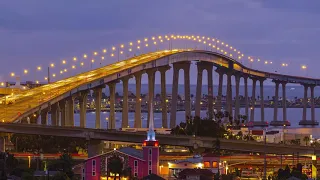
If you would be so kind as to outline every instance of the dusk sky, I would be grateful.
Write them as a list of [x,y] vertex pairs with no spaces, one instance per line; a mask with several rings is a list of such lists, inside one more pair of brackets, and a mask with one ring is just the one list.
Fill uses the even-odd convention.
[[[51,1],[29,0],[18,0],[14,1],[0,1],[0,81],[13,80],[9,76],[11,72],[20,73],[27,68],[31,74],[23,79],[31,79],[38,78],[34,72],[39,65],[45,67],[51,62],[60,63],[63,58],[67,59],[117,44],[128,42],[155,35],[176,34],[191,34],[205,36],[216,37],[231,44],[245,53],[273,62],[273,66],[266,66],[262,63],[253,65],[254,68],[272,72],[276,71],[303,76],[307,76],[320,78],[319,71],[320,63],[319,59],[320,25],[320,0],[314,0],[234,0],[166,0],[156,1],[140,0],[136,1],[128,0],[97,0],[93,1],[81,0],[59,0]],[[290,65],[285,69],[281,67],[281,63],[287,63]],[[307,72],[300,69],[302,64],[307,66]],[[196,83],[195,76],[192,76],[191,83]]]

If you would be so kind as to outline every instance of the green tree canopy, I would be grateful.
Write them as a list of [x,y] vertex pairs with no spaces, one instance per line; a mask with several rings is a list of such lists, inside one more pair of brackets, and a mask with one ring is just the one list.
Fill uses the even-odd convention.
[[67,153],[63,153],[60,157],[60,158],[51,162],[48,166],[48,170],[51,171],[60,171],[64,173],[65,173],[71,180],[74,175],[72,168],[74,164],[74,162],[71,155]]
[[36,135],[17,134],[13,134],[11,137],[11,141],[17,148],[19,153],[20,152],[26,152],[41,153],[39,152],[46,153],[61,153],[65,151],[69,152],[70,153],[77,153],[79,148],[86,150],[87,148],[87,142],[83,139],[79,138],[63,137],[54,136]]
[[115,155],[113,156],[112,157],[108,159],[108,172],[110,172],[114,174],[118,174],[121,175],[123,171],[123,163],[119,157]]

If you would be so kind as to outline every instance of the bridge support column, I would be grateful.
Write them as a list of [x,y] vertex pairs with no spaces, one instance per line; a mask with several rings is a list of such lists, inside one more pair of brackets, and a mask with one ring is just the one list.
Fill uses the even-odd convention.
[[282,98],[283,112],[283,121],[286,122],[287,120],[287,116],[286,103],[287,105],[286,100],[287,100],[286,97],[286,82],[282,82],[282,91],[283,95],[282,96],[283,100]]
[[120,127],[124,128],[127,128],[129,126],[128,113],[129,113],[128,108],[128,82],[130,78],[131,77],[127,76],[122,78],[123,88],[123,100],[122,104],[123,102],[122,113],[122,126]]
[[303,107],[303,115],[302,120],[305,121],[307,120],[307,107],[308,95],[307,97],[308,86],[306,85],[304,85],[304,92]]
[[202,84],[203,70],[203,66],[200,62],[198,63],[197,64],[197,84],[196,95],[195,112],[195,116],[196,116],[200,117],[201,105],[202,89]]
[[136,92],[135,113],[134,128],[140,128],[142,127],[141,112],[141,82],[142,72],[138,72],[133,76],[135,76],[136,84]]
[[260,102],[261,116],[261,122],[264,122],[265,121],[264,117],[265,119],[264,112],[264,92],[263,81],[266,79],[260,79]]
[[[65,126],[66,124],[67,115],[66,108],[66,102],[65,100],[61,100],[60,102],[59,100],[59,105],[61,113],[61,117],[60,115],[61,119],[60,126]],[[59,122],[58,123],[59,125]]]
[[102,153],[103,153],[103,148],[104,142],[100,140],[91,140],[91,138],[88,142],[88,158],[98,155]]
[[[148,71],[147,69],[148,79],[148,114],[147,123],[147,127],[149,127],[150,117],[150,112],[151,110],[149,104],[153,102],[154,97],[154,93],[155,79],[155,72],[158,70],[154,69],[149,69]],[[154,104],[151,105],[154,106]]]
[[66,104],[67,113],[66,126],[74,126],[74,97],[72,96],[68,98]]
[[273,121],[278,121],[278,102],[279,96],[278,98],[279,90],[279,84],[280,84],[279,82],[275,82],[275,90],[274,105],[274,116]]
[[270,125],[275,126],[290,126],[290,122],[287,121],[286,116],[286,110],[283,110],[283,119],[282,121],[278,121],[278,102],[279,96],[278,98],[279,90],[279,85],[282,84],[283,97],[282,104],[284,109],[286,109],[286,103],[285,86],[286,82],[275,80],[274,79],[275,85],[275,89],[274,106],[274,116],[273,120],[270,124]]
[[52,105],[51,106],[51,125],[56,126],[59,124],[59,105],[60,104],[56,103]]
[[110,109],[109,116],[108,129],[115,129],[115,100],[116,82],[112,82],[108,84],[109,88],[110,96]]
[[86,121],[87,105],[87,101],[88,91],[83,91],[85,92],[81,92],[79,95],[79,99],[80,111],[80,127],[84,127],[82,128],[86,127]]
[[310,87],[311,93],[310,97],[311,95],[311,121],[314,122],[315,122],[315,110],[314,95],[314,90],[315,86],[313,85],[311,86]]
[[166,98],[167,100],[166,93],[166,71],[170,69],[170,66],[163,66],[165,67],[160,67],[159,69],[161,76],[161,96],[162,116],[162,127],[164,128],[168,128],[167,111],[167,105]]
[[41,125],[47,125],[48,123],[48,109],[45,109],[41,110]]
[[253,124],[254,120],[254,116],[255,104],[255,99],[256,83],[257,79],[253,78],[252,79],[253,83],[252,84],[252,91],[251,104],[250,111],[251,109],[250,114],[250,120]]
[[240,111],[240,104],[239,93],[240,79],[240,75],[236,75],[235,78],[236,86],[236,90],[235,105],[235,118],[240,119],[238,118]]
[[184,71],[184,81],[185,97],[185,107],[186,119],[191,117],[191,109],[190,92],[190,64],[192,63],[188,62],[186,63],[185,64],[183,69]]
[[244,91],[245,95],[245,114],[247,118],[246,122],[247,121],[248,123],[249,117],[249,107],[248,92],[248,81],[247,83],[248,78],[246,75],[244,78],[244,85],[245,85],[244,89],[245,93]]
[[98,87],[94,89],[95,101],[95,109],[96,107],[95,112],[96,117],[95,120],[95,127],[96,129],[100,129],[101,127],[101,123],[100,125],[101,119],[101,108],[102,94],[102,90],[104,87],[104,86],[102,87]]
[[[318,125],[320,124],[315,120],[315,115],[314,98],[314,89],[315,85],[306,84],[302,84],[304,87],[304,91],[303,108],[303,114],[302,119],[299,123],[299,125],[309,125],[313,126]],[[306,118],[307,114],[307,105],[308,99],[307,95],[308,87],[310,86],[311,93],[310,97],[311,101],[311,120],[307,120]]]
[[227,75],[227,100],[226,108],[228,112],[229,112],[231,116],[233,116],[232,105],[232,85],[231,81],[232,73],[230,72],[228,72]]
[[210,62],[210,65],[207,65],[207,69],[208,81],[208,109],[209,119],[212,119],[213,117],[214,110],[213,103],[213,66]]
[[179,71],[180,69],[175,62],[173,65],[173,75],[172,92],[171,108],[170,113],[170,128],[174,128],[176,125],[176,117],[177,105],[178,89]]
[[218,68],[216,71],[218,72],[219,76],[219,85],[218,89],[217,104],[218,104],[217,107],[217,111],[221,111],[222,107],[222,95],[223,81],[223,77],[224,73],[221,71],[220,72]]

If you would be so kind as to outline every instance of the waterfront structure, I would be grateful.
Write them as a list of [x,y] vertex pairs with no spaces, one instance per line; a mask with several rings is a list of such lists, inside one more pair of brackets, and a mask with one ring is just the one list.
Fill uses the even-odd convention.
[[113,151],[98,155],[90,158],[85,161],[82,172],[82,178],[85,179],[95,180],[106,179],[109,177],[113,177],[118,175],[110,171],[110,166],[112,166],[112,159],[117,158],[120,160],[123,165],[123,170],[130,168],[133,177],[136,177],[140,179],[148,175],[155,174],[159,174],[159,142],[156,140],[155,135],[154,126],[153,109],[152,102],[150,105],[150,115],[149,117],[150,121],[149,125],[149,129],[147,133],[147,139],[143,143],[142,147],[142,151],[132,148],[123,148],[118,150],[114,149]]

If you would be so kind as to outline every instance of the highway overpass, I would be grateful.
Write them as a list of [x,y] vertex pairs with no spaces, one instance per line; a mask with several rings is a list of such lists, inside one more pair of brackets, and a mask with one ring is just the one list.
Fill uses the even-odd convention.
[[[83,138],[87,140],[92,140],[115,141],[137,143],[142,143],[146,136],[146,133],[140,132],[128,132],[113,130],[95,129],[76,127],[46,126],[48,125],[19,124],[13,123],[0,123],[0,132],[25,134],[46,135],[69,137]],[[301,155],[310,155],[315,153],[320,156],[320,148],[315,148],[307,146],[290,145],[267,143],[266,146],[260,142],[252,142],[237,140],[233,140],[221,139],[221,149],[232,150],[247,152],[255,152],[262,153],[266,150],[269,154],[289,154],[298,153]],[[171,135],[157,134],[156,136],[162,146],[163,145],[181,146],[188,147],[196,147],[211,148],[215,145],[216,138],[201,137],[181,136]]]

